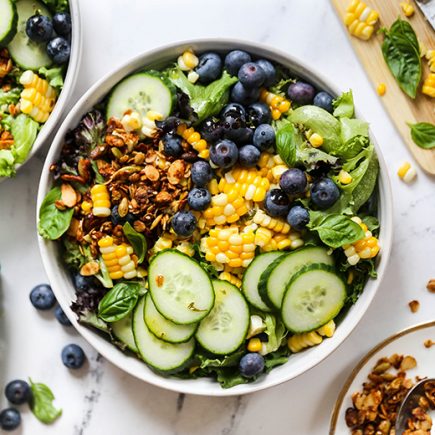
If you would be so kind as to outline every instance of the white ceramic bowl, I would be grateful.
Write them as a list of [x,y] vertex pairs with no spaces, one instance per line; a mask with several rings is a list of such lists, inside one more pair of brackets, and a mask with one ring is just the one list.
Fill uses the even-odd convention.
[[[70,11],[72,22],[71,47],[71,52],[63,87],[58,99],[53,110],[48,119],[41,128],[31,149],[24,163],[15,166],[17,171],[41,149],[63,117],[65,107],[68,103],[75,88],[82,51],[82,27],[78,0],[69,0]],[[8,178],[0,177],[0,182]]]
[[[390,254],[392,238],[392,196],[385,164],[378,146],[376,148],[380,163],[379,192],[379,219],[381,224],[380,241],[382,248],[378,266],[378,278],[367,283],[365,290],[357,302],[349,311],[338,327],[335,335],[318,346],[292,356],[287,363],[274,369],[268,374],[251,384],[240,385],[230,389],[222,389],[218,383],[208,379],[183,380],[163,377],[153,372],[141,361],[122,352],[95,332],[77,323],[75,315],[70,308],[75,292],[70,276],[61,259],[57,243],[39,238],[39,245],[43,261],[50,283],[61,306],[78,331],[91,344],[107,359],[125,371],[140,379],[160,387],[180,392],[200,395],[221,396],[238,395],[261,390],[276,385],[300,375],[317,364],[333,352],[346,338],[364,315],[381,283]],[[309,67],[285,53],[253,43],[235,40],[210,39],[189,41],[170,45],[139,55],[97,82],[77,103],[67,116],[54,139],[43,170],[38,193],[38,210],[43,199],[51,187],[52,179],[49,173],[49,165],[58,158],[66,132],[77,125],[81,117],[106,95],[122,78],[141,68],[163,66],[172,61],[187,48],[191,47],[197,52],[213,50],[224,52],[236,48],[245,50],[257,56],[269,58],[289,68],[292,72],[334,95],[340,94],[343,90],[339,90],[328,81],[312,71]]]

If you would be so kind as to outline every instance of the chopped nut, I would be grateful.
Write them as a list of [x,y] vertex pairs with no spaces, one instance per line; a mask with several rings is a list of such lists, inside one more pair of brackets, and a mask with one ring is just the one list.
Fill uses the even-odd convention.
[[82,268],[80,270],[80,274],[84,276],[91,276],[96,275],[99,271],[100,270],[99,263],[95,261],[91,261],[82,266]]
[[91,163],[89,159],[81,158],[80,158],[78,162],[78,167],[77,165],[79,175],[84,179],[84,180],[89,181],[91,176]]
[[185,162],[182,160],[175,160],[170,166],[167,173],[167,176],[169,183],[174,184],[178,184],[184,176],[184,173],[186,166]]
[[133,227],[135,230],[136,231],[141,233],[145,231],[146,230],[146,226],[145,225],[142,221],[138,220],[134,221]]
[[431,279],[427,284],[427,288],[429,292],[434,293],[435,293],[435,279]]
[[416,313],[419,310],[420,304],[418,300],[413,300],[408,303],[409,307],[412,313]]
[[406,371],[415,368],[417,364],[416,360],[414,357],[407,355],[409,356],[405,356],[401,363],[400,368],[401,371]]
[[67,207],[65,205],[62,200],[56,200],[54,204],[57,209],[61,211],[67,210],[66,209]]
[[64,206],[70,208],[74,207],[76,205],[77,201],[77,196],[76,192],[73,187],[69,184],[64,182],[61,186],[61,200]]
[[162,191],[158,193],[155,198],[155,202],[159,205],[166,204],[170,203],[172,200],[172,195],[167,192],[163,191]]
[[125,196],[121,201],[118,207],[118,212],[120,217],[125,217],[128,213],[128,200]]

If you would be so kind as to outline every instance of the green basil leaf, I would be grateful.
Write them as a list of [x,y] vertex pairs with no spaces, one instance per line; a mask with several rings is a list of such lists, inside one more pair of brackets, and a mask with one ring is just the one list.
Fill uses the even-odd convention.
[[30,387],[32,392],[32,398],[30,403],[30,407],[33,413],[42,423],[49,424],[55,420],[62,414],[62,410],[54,407],[52,402],[56,399],[49,387],[44,384],[40,383],[35,383],[29,378]]
[[367,225],[368,229],[372,232],[380,228],[379,220],[376,217],[372,216],[366,216],[362,218],[362,221]]
[[142,263],[145,257],[147,250],[147,242],[143,234],[140,233],[135,230],[128,221],[123,226],[123,230],[124,234],[132,246],[135,254],[138,256],[138,263]]
[[296,162],[296,143],[301,140],[297,134],[294,126],[289,122],[277,130],[276,135],[276,148],[278,153],[283,160],[288,166],[293,167]]
[[358,240],[362,239],[364,236],[364,232],[360,226],[348,217],[338,214],[331,214],[324,217],[319,222],[316,212],[310,212],[311,222],[309,223],[311,230],[317,231],[320,239],[328,246],[334,248],[338,248],[344,245],[353,243]]
[[411,136],[415,144],[422,148],[426,149],[430,149],[435,148],[435,125],[430,123],[424,122],[413,124],[409,127],[411,127]]
[[383,29],[385,37],[382,46],[382,51],[384,59],[400,87],[409,97],[415,98],[421,78],[422,72],[419,44],[415,33],[409,22],[399,18],[393,24],[389,30]]
[[112,289],[107,292],[98,305],[98,314],[101,319],[109,323],[117,321],[127,316],[133,309],[136,305],[139,297],[140,287],[138,283],[123,282],[115,285]]
[[338,118],[346,117],[347,118],[352,118],[354,115],[354,104],[353,95],[351,90],[347,91],[349,92],[345,92],[335,100],[333,102],[334,112],[333,110],[333,115]]
[[47,194],[42,203],[39,211],[38,232],[43,238],[51,240],[56,240],[68,230],[74,211],[73,207],[62,211],[56,208],[55,201],[61,199],[61,191],[60,187],[55,187]]

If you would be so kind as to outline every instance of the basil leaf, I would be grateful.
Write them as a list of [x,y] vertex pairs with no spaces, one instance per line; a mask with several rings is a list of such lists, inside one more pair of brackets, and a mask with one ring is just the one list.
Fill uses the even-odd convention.
[[419,45],[415,32],[409,22],[399,19],[394,22],[389,31],[387,29],[383,29],[385,37],[382,46],[382,50],[383,56],[391,72],[402,90],[411,98],[415,98],[422,73]]
[[135,230],[128,221],[123,226],[123,230],[124,234],[132,246],[135,254],[138,256],[138,263],[142,263],[145,257],[147,250],[147,242],[143,234],[140,233]]
[[55,187],[47,194],[42,203],[39,211],[38,232],[43,238],[51,240],[56,240],[68,230],[74,211],[73,207],[62,211],[56,208],[55,201],[61,199],[61,191],[60,187]]
[[422,148],[426,149],[430,149],[435,148],[435,125],[430,123],[424,122],[413,124],[409,127],[411,127],[411,136],[415,144]]
[[137,283],[129,283],[123,282],[115,285],[112,289],[107,292],[98,305],[98,315],[103,320],[110,323],[121,319],[127,316],[133,309],[136,305],[139,297],[140,285]]
[[364,232],[360,226],[348,217],[338,214],[331,214],[324,217],[319,220],[318,216],[316,212],[310,212],[311,221],[309,225],[310,229],[317,232],[323,243],[332,248],[338,248],[344,245],[352,243],[363,238],[364,236]]
[[49,387],[44,384],[40,383],[35,383],[29,378],[30,387],[32,392],[32,398],[30,403],[30,407],[33,413],[42,423],[49,424],[55,420],[62,414],[62,410],[54,407],[52,402],[56,399]]
[[379,220],[376,217],[372,216],[366,216],[362,218],[362,221],[367,225],[368,229],[372,232],[380,228]]
[[296,163],[296,143],[303,140],[297,135],[295,127],[289,122],[277,130],[276,135],[276,148],[278,153],[283,160],[289,167],[293,167]]
[[342,118],[342,117],[351,118],[354,116],[354,104],[353,95],[351,90],[347,91],[349,92],[345,92],[339,97],[333,101],[333,105],[334,109],[333,114],[335,117]]

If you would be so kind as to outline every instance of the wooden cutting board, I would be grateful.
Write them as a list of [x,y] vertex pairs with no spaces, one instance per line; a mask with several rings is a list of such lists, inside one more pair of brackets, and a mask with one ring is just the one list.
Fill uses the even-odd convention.
[[[375,33],[369,41],[364,41],[350,35],[343,21],[346,9],[351,0],[331,0],[336,9],[344,28],[374,87],[381,83],[386,83],[386,94],[380,98],[402,137],[415,158],[425,171],[431,174],[435,174],[435,150],[424,150],[413,143],[407,123],[428,122],[435,124],[435,99],[420,93],[419,91],[415,101],[402,92],[388,68],[383,58],[381,47],[383,36]],[[380,12],[380,25],[389,28],[399,16],[403,19],[408,19],[419,39],[427,48],[435,49],[435,32],[426,20],[416,4],[411,1],[416,10],[414,16],[406,18],[400,8],[400,0],[366,0],[367,5]],[[423,69],[423,78],[427,77],[429,70],[426,59],[422,59]]]

